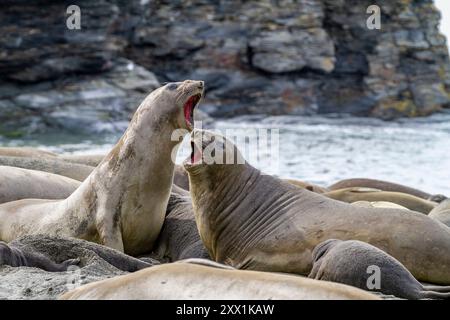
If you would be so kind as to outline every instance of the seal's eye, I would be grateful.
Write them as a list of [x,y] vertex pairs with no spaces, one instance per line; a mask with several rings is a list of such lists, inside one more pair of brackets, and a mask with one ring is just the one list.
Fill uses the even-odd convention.
[[178,85],[175,83],[171,83],[167,85],[167,87],[169,90],[173,90],[177,89]]

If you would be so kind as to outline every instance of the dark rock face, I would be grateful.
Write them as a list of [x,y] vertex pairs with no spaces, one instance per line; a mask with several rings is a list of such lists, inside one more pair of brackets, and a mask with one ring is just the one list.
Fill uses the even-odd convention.
[[[383,1],[361,0],[167,1],[132,0],[62,1],[41,0],[33,1],[6,1],[0,13],[0,76],[0,132],[18,135],[55,128],[94,133],[116,129],[113,123],[127,119],[144,95],[159,85],[159,81],[175,81],[190,78],[206,80],[208,95],[203,107],[213,116],[231,116],[243,114],[292,114],[343,113],[389,118],[426,115],[450,104],[450,66],[445,39],[438,31],[439,15],[431,0],[401,0]],[[81,30],[69,30],[66,26],[66,9],[72,3],[81,8]],[[367,28],[367,6],[378,4],[381,9],[381,30]]]

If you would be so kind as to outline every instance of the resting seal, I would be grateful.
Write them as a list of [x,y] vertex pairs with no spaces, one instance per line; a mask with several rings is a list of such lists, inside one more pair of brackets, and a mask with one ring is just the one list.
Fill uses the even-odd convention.
[[341,189],[356,187],[365,188],[371,188],[378,189],[384,191],[397,192],[409,194],[423,199],[429,199],[432,195],[423,191],[406,186],[399,184],[381,180],[361,178],[353,178],[339,181],[328,187],[330,191]]
[[0,205],[0,240],[10,241],[24,235],[39,234],[79,238],[99,243],[132,255],[142,254],[151,250],[163,224],[172,183],[174,166],[171,157],[181,141],[172,141],[173,130],[180,128],[191,131],[193,124],[193,110],[203,94],[204,82],[187,80],[181,83],[171,83],[157,89],[147,96],[137,110],[127,130],[113,149],[73,194],[65,200],[43,200],[29,199],[11,202]]
[[[122,271],[134,272],[160,263],[153,259],[147,259],[148,262],[129,256],[114,249],[91,242],[83,240],[72,238],[54,237],[38,235],[32,235],[19,238],[9,243],[9,246],[19,250],[26,255],[37,255],[42,256],[48,260],[52,261],[79,260],[79,266],[82,267],[89,265],[95,260],[101,260]],[[28,265],[39,268],[41,267],[37,265]]]
[[29,198],[60,199],[64,199],[69,196],[80,186],[81,182],[66,177],[45,172],[5,166],[0,166],[0,204],[6,202]]
[[18,157],[35,158],[54,158],[58,157],[58,155],[54,153],[47,151],[41,150],[36,148],[24,147],[0,147],[0,156]]
[[374,202],[381,201],[394,203],[415,211],[427,214],[436,207],[437,203],[422,199],[405,193],[381,191],[381,190],[369,188],[347,188],[343,189],[340,189],[324,193],[325,196],[337,200],[349,203],[360,201],[367,201]]
[[80,260],[78,259],[70,259],[65,261],[61,263],[56,263],[52,261],[43,255],[37,253],[29,252],[25,252],[17,248],[12,245],[10,246],[4,242],[0,241],[0,266],[7,265],[13,267],[34,267],[42,269],[46,271],[53,272],[57,272],[66,271],[69,266],[78,264]]
[[410,210],[407,208],[402,206],[395,203],[383,201],[371,201],[373,202],[365,201],[357,201],[350,204],[357,206],[369,208],[388,208],[395,209]]
[[191,195],[193,202],[195,216],[200,235],[213,260],[231,265],[237,268],[281,272],[288,272],[308,275],[312,267],[312,251],[316,245],[328,239],[359,240],[369,243],[387,252],[403,263],[415,277],[422,281],[444,284],[450,284],[450,228],[420,213],[403,210],[376,208],[363,208],[338,201],[291,185],[275,177],[264,174],[247,163],[239,164],[229,164],[211,163],[208,158],[210,154],[241,160],[242,156],[236,146],[222,137],[205,131],[194,131],[191,142],[193,149],[190,159],[185,160],[184,165],[189,174]]
[[447,199],[439,204],[439,205],[430,212],[428,216],[441,222],[449,227],[450,227],[450,199]]
[[99,164],[100,164],[106,155],[107,154],[93,154],[71,155],[67,155],[63,154],[57,158],[70,163],[72,163],[86,165],[88,166],[95,167]]
[[15,167],[26,169],[48,172],[51,173],[64,176],[79,181],[83,181],[91,174],[94,169],[94,167],[84,165],[80,164],[71,163],[61,160],[57,158],[48,158],[44,157],[40,158],[16,157],[0,156],[0,165]]
[[224,300],[239,300],[296,299],[301,300],[314,299],[360,299],[375,300],[379,298],[374,295],[359,289],[344,285],[330,282],[314,280],[297,276],[253,271],[232,270],[213,266],[208,261],[206,266],[205,264],[181,262],[159,265],[130,274],[88,284],[68,292],[61,296],[61,300],[102,300],[111,299],[115,300],[166,299]]
[[323,242],[316,246],[312,253],[313,259],[313,267],[309,277],[314,279],[337,282],[346,284],[366,290],[370,290],[367,285],[369,278],[374,272],[368,272],[371,266],[375,266],[379,268],[380,272],[380,289],[374,289],[385,294],[407,299],[450,299],[450,287],[428,286],[424,286],[414,278],[412,274],[397,260],[381,250],[369,244],[359,241],[343,241],[334,239],[330,239]]
[[173,184],[166,212],[166,216],[162,230],[155,245],[154,254],[154,258],[158,260],[167,260],[172,262],[190,258],[203,258],[210,259],[207,251],[200,238],[197,228],[189,192]]

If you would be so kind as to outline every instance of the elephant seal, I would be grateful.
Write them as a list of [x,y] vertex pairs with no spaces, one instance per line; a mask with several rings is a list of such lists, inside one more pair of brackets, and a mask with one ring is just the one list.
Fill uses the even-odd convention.
[[47,151],[41,150],[36,148],[24,147],[0,147],[0,156],[18,157],[35,158],[54,158],[58,157],[58,155],[54,153]]
[[53,272],[57,272],[66,271],[69,266],[73,265],[77,265],[79,263],[79,259],[70,259],[65,261],[61,263],[56,263],[52,261],[43,255],[37,253],[29,252],[25,252],[13,246],[9,246],[6,242],[0,241],[0,266],[7,265],[13,267],[34,267],[42,269],[46,271]]
[[16,167],[33,170],[42,171],[64,176],[79,181],[83,181],[91,174],[94,169],[94,167],[84,165],[80,164],[71,163],[61,160],[57,158],[38,158],[18,157],[0,156],[0,165],[7,166]]
[[428,214],[428,216],[441,222],[449,227],[450,227],[450,199],[448,199],[442,202]]
[[213,260],[243,269],[278,272],[285,272],[308,275],[312,267],[312,251],[316,245],[328,239],[357,240],[369,243],[388,253],[403,263],[418,280],[439,284],[450,284],[450,228],[421,213],[403,210],[379,208],[363,208],[331,199],[324,196],[291,185],[275,177],[262,173],[243,160],[242,154],[231,142],[220,136],[206,131],[196,130],[191,136],[192,152],[189,159],[184,160],[184,165],[189,174],[191,195],[197,224],[201,238]]
[[29,198],[56,199],[64,199],[69,196],[80,186],[81,182],[62,176],[45,172],[5,166],[0,166],[0,204],[2,203]]
[[395,203],[383,201],[371,201],[373,202],[365,201],[357,201],[350,204],[357,206],[369,208],[388,208],[395,209],[410,210],[407,208],[402,206]]
[[95,167],[100,164],[106,155],[107,154],[84,154],[78,155],[64,154],[58,156],[58,159],[71,163],[79,164],[88,166]]
[[430,198],[432,195],[423,191],[406,186],[399,184],[381,180],[362,178],[354,178],[338,181],[327,188],[331,191],[341,189],[357,187],[364,188],[371,188],[378,189],[384,191],[397,192],[409,194],[426,200]]
[[328,192],[329,190],[323,187],[313,184],[299,180],[293,179],[282,179],[285,181],[293,185],[310,191],[315,192],[320,194]]
[[334,190],[323,194],[323,195],[335,200],[351,203],[359,201],[364,201],[375,202],[379,201],[390,202],[400,205],[414,211],[427,214],[436,207],[437,203],[422,199],[408,194],[396,192],[389,192],[371,188],[359,188],[355,187],[353,188],[349,188]]
[[172,190],[169,200],[166,212],[166,216],[162,230],[155,245],[154,254],[154,259],[172,262],[190,258],[203,258],[210,259],[209,255],[199,236],[196,224],[191,200],[188,192],[174,184]]
[[297,276],[253,271],[233,270],[195,263],[180,262],[159,265],[133,273],[85,285],[61,295],[60,300],[104,300],[108,299],[117,300],[159,299],[179,300],[191,299],[200,300],[269,300],[291,299],[304,300],[311,299],[315,300],[322,299],[358,299],[375,300],[380,299],[372,294],[356,288],[341,284],[315,280]]
[[[309,277],[315,279],[342,283],[366,290],[372,290],[379,291],[385,294],[407,299],[450,299],[450,287],[428,286],[424,286],[414,278],[412,274],[396,259],[379,249],[369,244],[355,240],[343,241],[335,239],[329,239],[317,245],[312,254],[313,258],[313,267]],[[371,270],[379,270],[380,281],[379,288],[372,289],[368,286],[370,278],[375,272]]]
[[[114,249],[95,243],[74,238],[56,237],[37,235],[32,235],[19,238],[9,243],[9,247],[13,247],[26,255],[37,255],[42,256],[48,260],[52,261],[79,260],[79,266],[82,267],[89,265],[95,260],[100,260],[107,263],[119,270],[127,272],[134,272],[160,263],[157,260],[151,259],[142,260],[129,256]],[[36,264],[31,266],[40,268]]]
[[127,130],[112,150],[73,194],[65,200],[44,200],[28,199],[10,202],[0,205],[0,240],[9,242],[23,235],[39,234],[79,238],[105,245],[131,255],[139,255],[151,250],[164,222],[165,213],[172,185],[174,164],[171,157],[178,147],[181,140],[173,141],[172,135],[176,129],[183,129],[178,136],[186,133],[193,128],[193,111],[203,95],[204,85],[202,81],[192,81],[188,80],[181,83],[170,83],[155,90],[146,97],[137,110]]

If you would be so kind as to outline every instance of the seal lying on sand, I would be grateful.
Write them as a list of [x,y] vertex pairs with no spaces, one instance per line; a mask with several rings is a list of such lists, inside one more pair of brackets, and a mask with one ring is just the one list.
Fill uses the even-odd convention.
[[197,228],[189,192],[174,185],[173,185],[167,208],[164,224],[155,246],[154,252],[156,260],[167,260],[172,262],[184,259],[193,258],[203,258],[210,259],[207,251],[200,238]]
[[63,300],[84,300],[89,299],[96,300],[115,299],[126,300],[149,299],[162,299],[229,300],[239,300],[296,299],[301,300],[314,299],[361,299],[374,300],[378,298],[374,295],[359,289],[344,285],[330,282],[314,280],[297,276],[252,271],[233,270],[212,266],[208,261],[207,265],[181,262],[172,263],[156,266],[130,274],[88,284],[66,293],[59,298]]
[[40,171],[42,171],[64,176],[79,181],[83,181],[91,174],[94,169],[94,167],[78,164],[68,162],[61,160],[57,158],[38,158],[18,157],[0,156],[0,165]]
[[58,157],[58,155],[54,153],[47,151],[41,150],[36,148],[24,147],[0,147],[0,156],[18,157],[35,158],[54,158]]
[[0,166],[0,204],[6,202],[29,198],[61,199],[65,199],[69,196],[80,186],[81,182],[66,177],[45,172],[5,166]]
[[[233,144],[222,137],[205,131],[195,131],[191,143],[193,150],[191,157],[183,163],[189,174],[191,195],[196,219],[200,235],[213,260],[231,265],[240,269],[309,274],[312,267],[312,251],[316,245],[328,239],[359,240],[369,243],[385,251],[400,261],[421,281],[443,284],[450,284],[450,228],[420,213],[403,210],[376,208],[363,208],[334,200],[312,192],[295,187],[275,177],[264,174],[244,161],[240,152]],[[221,164],[216,161],[211,162],[211,156],[221,159]],[[235,160],[232,164],[225,164],[228,159]]]
[[439,205],[430,212],[428,216],[441,222],[449,227],[450,227],[450,199],[447,199],[439,204]]
[[[27,257],[37,255],[49,261],[78,261],[80,267],[90,264],[92,259],[102,260],[116,268],[122,271],[134,272],[160,263],[153,259],[147,259],[148,262],[132,257],[113,249],[95,243],[73,238],[53,237],[37,235],[38,236],[25,236],[10,242],[9,246],[19,251]],[[47,270],[40,265],[29,262],[28,266],[35,267]]]
[[357,201],[350,204],[357,206],[369,208],[385,208],[398,209],[407,210],[411,210],[407,208],[402,206],[395,203],[383,201],[370,201],[372,202],[366,201]]
[[105,245],[131,255],[143,254],[151,250],[164,222],[165,214],[172,184],[174,164],[171,157],[181,141],[172,141],[172,134],[175,129],[191,130],[193,126],[193,110],[200,100],[204,89],[204,82],[187,80],[181,83],[171,83],[157,89],[147,96],[137,110],[126,132],[112,150],[93,172],[71,196],[64,200],[43,200],[29,199],[11,202],[0,205],[0,240],[10,241],[24,235],[39,234],[80,238]]
[[17,248],[12,245],[9,245],[4,242],[0,241],[0,266],[7,265],[13,267],[34,267],[42,269],[51,272],[55,272],[66,271],[69,266],[73,265],[77,265],[79,263],[79,259],[70,259],[65,261],[61,263],[56,263],[52,261],[43,255],[36,252],[25,252]]
[[58,159],[71,163],[86,165],[88,166],[95,167],[100,164],[106,155],[107,154],[96,154],[74,155],[69,155],[63,154],[58,157]]
[[380,280],[378,289],[373,289],[381,292],[385,294],[407,299],[450,299],[450,287],[428,286],[424,286],[414,278],[412,274],[397,260],[379,249],[369,244],[359,241],[343,241],[334,239],[330,239],[323,242],[316,246],[312,253],[313,259],[313,267],[309,277],[315,279],[337,282],[346,284],[363,289],[368,290],[369,279],[374,273],[371,268],[378,268]]
[[440,202],[439,198],[441,201],[447,197],[440,195],[432,195],[423,191],[399,184],[381,180],[362,178],[354,178],[342,180],[328,187],[330,191],[341,189],[357,187],[364,188],[371,188],[378,189],[384,191],[397,192],[409,194],[423,199],[433,201]]
[[422,199],[408,194],[396,192],[388,192],[370,188],[361,188],[350,188],[340,189],[324,193],[323,195],[333,199],[349,203],[360,201],[368,201],[372,202],[381,201],[394,203],[415,211],[427,214],[436,207],[437,203]]

